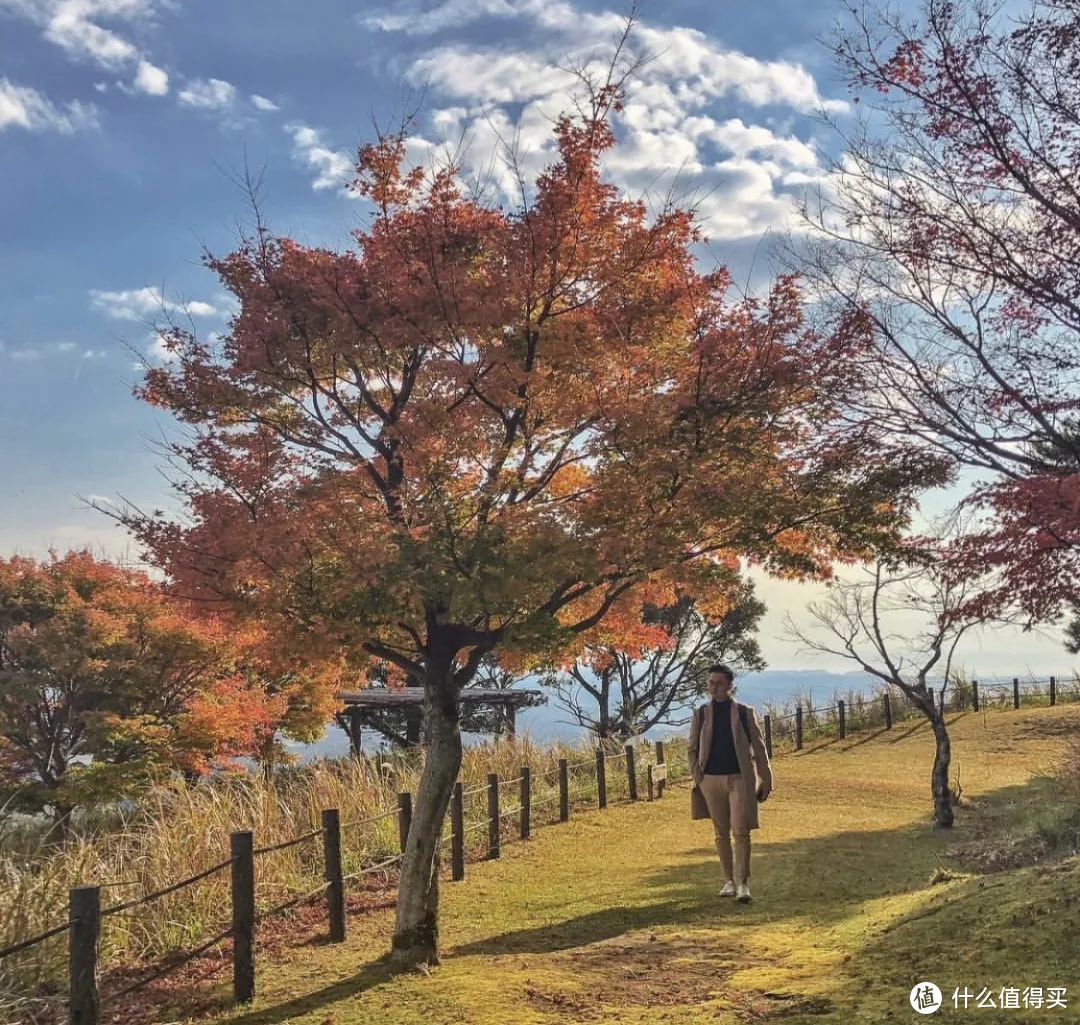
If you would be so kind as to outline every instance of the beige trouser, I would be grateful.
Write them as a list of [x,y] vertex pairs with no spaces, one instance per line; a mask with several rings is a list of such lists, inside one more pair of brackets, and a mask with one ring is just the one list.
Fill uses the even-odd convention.
[[[741,773],[731,774],[704,774],[699,785],[701,792],[705,799],[715,831],[715,843],[726,878],[739,882],[748,882],[750,877],[750,837],[745,794]],[[731,844],[734,837],[734,852]]]

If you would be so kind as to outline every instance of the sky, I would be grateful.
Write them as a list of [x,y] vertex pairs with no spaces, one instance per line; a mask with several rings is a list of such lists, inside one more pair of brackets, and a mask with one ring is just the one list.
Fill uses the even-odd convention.
[[[568,105],[574,81],[565,68],[609,52],[629,7],[544,0],[464,0],[377,4],[325,0],[212,3],[207,0],[0,0],[0,501],[0,555],[33,555],[87,545],[113,558],[139,559],[121,531],[85,501],[126,499],[147,508],[170,507],[155,441],[170,431],[168,418],[132,397],[137,357],[161,358],[152,324],[164,314],[190,322],[201,335],[224,331],[231,302],[200,262],[203,251],[228,252],[252,214],[239,180],[247,171],[260,179],[259,206],[272,229],[309,243],[341,247],[367,212],[344,189],[357,145],[415,112],[411,158],[428,164],[449,146],[459,151],[465,169],[499,191],[510,187],[499,148],[514,139],[524,168],[538,171],[551,156],[551,120]],[[640,3],[634,42],[651,56],[632,79],[607,172],[627,190],[655,203],[671,192],[696,205],[709,238],[700,259],[732,267],[738,280],[758,281],[770,272],[769,243],[790,224],[794,198],[819,176],[837,138],[829,123],[854,117],[850,95],[833,71],[825,42],[842,12],[839,4],[767,0],[751,3]],[[961,660],[979,675],[1066,672],[1073,666],[1055,629],[1042,636],[1001,629],[970,640]],[[782,637],[785,614],[805,623],[804,604],[823,595],[822,587],[754,577],[770,611],[762,626],[762,649],[772,668],[849,668],[837,658],[807,654]],[[957,488],[927,497],[926,516],[944,510],[963,492]]]

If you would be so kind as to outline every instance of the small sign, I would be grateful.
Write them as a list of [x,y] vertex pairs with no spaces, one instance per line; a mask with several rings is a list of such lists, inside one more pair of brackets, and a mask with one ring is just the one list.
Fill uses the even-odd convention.
[[660,763],[652,765],[652,777],[654,782],[666,781],[666,763]]

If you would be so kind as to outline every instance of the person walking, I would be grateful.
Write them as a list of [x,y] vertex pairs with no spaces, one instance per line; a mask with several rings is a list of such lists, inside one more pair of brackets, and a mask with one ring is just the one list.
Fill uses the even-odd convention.
[[691,805],[693,818],[711,818],[715,833],[715,843],[725,877],[720,896],[732,896],[744,903],[750,901],[750,831],[759,827],[758,804],[766,800],[773,789],[773,777],[767,751],[754,709],[733,699],[734,673],[727,665],[717,664],[708,669],[708,685],[711,699],[694,709],[688,744],[688,759],[694,782]]

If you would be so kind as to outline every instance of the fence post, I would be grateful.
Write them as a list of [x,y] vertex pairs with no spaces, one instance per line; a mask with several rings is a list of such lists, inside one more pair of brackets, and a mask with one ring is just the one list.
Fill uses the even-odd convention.
[[452,831],[451,843],[452,849],[452,879],[457,882],[464,878],[464,831],[463,786],[459,780],[454,786],[451,809]]
[[346,929],[345,900],[341,852],[340,817],[338,809],[324,809],[322,813],[322,820],[324,855],[324,873],[327,884],[327,894],[329,921],[329,933],[331,942],[344,942]]
[[803,712],[801,706],[797,706],[795,713],[796,743],[796,750],[801,750],[803,746]]
[[69,892],[69,1025],[98,1025],[100,1010],[97,973],[97,957],[100,928],[100,888],[92,886],[74,887]]
[[632,801],[638,801],[638,793],[634,746],[631,742],[625,745],[625,756],[627,772],[629,799]]
[[520,796],[520,839],[528,839],[530,835],[531,799],[531,771],[529,766],[522,766],[521,771]]
[[232,925],[233,947],[233,990],[235,1003],[249,1002],[255,994],[254,936],[255,924],[255,893],[253,835],[251,831],[237,831],[230,835]]
[[772,733],[771,716],[767,712],[764,716],[764,737],[767,754],[770,759],[773,757]]
[[891,730],[893,725],[890,695],[887,692],[882,695],[885,726],[886,729]]
[[560,758],[558,763],[559,767],[559,796],[560,822],[566,822],[569,818],[569,796],[568,773],[568,763],[566,758]]
[[978,684],[977,680],[972,680],[972,690],[973,710],[977,713],[980,709],[980,705]]
[[596,757],[596,778],[598,794],[598,807],[602,809],[606,808],[607,803],[606,784],[606,767],[604,754],[602,746],[597,750]]
[[398,792],[398,817],[400,850],[404,854],[411,825],[412,813],[412,800],[410,792]]
[[1013,705],[1014,709],[1019,709],[1020,704],[1019,680],[1015,676],[1013,679]]
[[[665,764],[664,748],[662,740],[657,740],[655,744],[656,764]],[[657,799],[662,798],[666,787],[666,772],[665,778],[660,780],[657,784]]]
[[655,788],[653,774],[653,764],[647,764],[647,800],[650,802],[654,801],[655,797]]
[[838,703],[839,739],[846,739],[846,718],[845,703],[841,698]]
[[1050,676],[1049,681],[1049,702],[1050,706],[1054,706],[1056,703],[1056,681],[1055,676]]
[[493,859],[500,857],[500,828],[499,805],[499,781],[496,773],[490,772],[488,776],[488,795],[489,837],[489,844],[488,857]]

